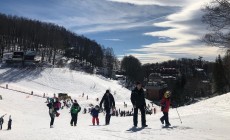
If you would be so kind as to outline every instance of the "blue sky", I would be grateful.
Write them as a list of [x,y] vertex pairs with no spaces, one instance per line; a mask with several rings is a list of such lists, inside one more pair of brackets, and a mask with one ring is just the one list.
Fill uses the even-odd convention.
[[200,9],[210,0],[192,0],[194,1],[188,0],[37,0],[0,0],[0,12],[2,13],[26,17],[32,19],[36,19],[41,21],[54,23],[58,25],[63,26],[69,30],[78,34],[82,34],[87,37],[96,41],[100,44],[106,47],[112,47],[115,53],[120,59],[125,55],[133,55],[142,61],[142,63],[152,63],[181,58],[183,57],[196,58],[202,56],[207,60],[214,60],[219,53],[223,53],[217,48],[213,47],[209,47],[200,41],[201,37],[207,32],[206,25],[202,24],[201,19],[203,13]]

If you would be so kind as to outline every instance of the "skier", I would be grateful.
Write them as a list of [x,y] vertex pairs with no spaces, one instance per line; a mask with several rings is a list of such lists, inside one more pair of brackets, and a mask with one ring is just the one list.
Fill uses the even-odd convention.
[[169,122],[168,114],[170,105],[170,100],[171,92],[167,90],[164,94],[164,95],[161,101],[161,110],[163,113],[163,115],[160,119],[160,120],[163,125],[165,120],[165,126],[167,127],[171,125]]
[[7,114],[3,115],[0,117],[0,130],[2,130],[2,126],[4,122],[4,121],[3,117]]
[[138,119],[138,109],[140,109],[141,113],[142,127],[146,127],[149,125],[146,125],[146,111],[145,113],[146,105],[144,91],[142,87],[142,84],[140,82],[136,82],[136,86],[132,92],[131,97],[131,101],[133,105],[134,111],[133,117],[133,121],[134,127],[137,127]]
[[11,114],[9,117],[8,126],[7,130],[11,130],[12,121],[11,116]]
[[50,128],[53,128],[54,121],[56,113],[54,109],[54,102],[53,98],[49,98],[47,106],[49,107],[49,114],[51,119],[50,124]]
[[73,126],[73,125],[76,126],[77,122],[78,113],[80,112],[81,108],[77,102],[77,100],[74,100],[73,104],[70,111],[71,115],[72,119],[71,117],[70,125]]
[[109,90],[106,90],[106,92],[102,98],[100,102],[100,108],[102,108],[102,104],[104,103],[104,110],[106,111],[105,124],[105,125],[109,125],[112,112],[112,111],[115,107],[115,103],[113,95],[111,94]]
[[99,120],[98,116],[99,114],[100,108],[97,104],[91,111],[91,114],[93,118],[92,117],[92,122],[94,126],[95,124],[95,119],[98,126],[99,124]]

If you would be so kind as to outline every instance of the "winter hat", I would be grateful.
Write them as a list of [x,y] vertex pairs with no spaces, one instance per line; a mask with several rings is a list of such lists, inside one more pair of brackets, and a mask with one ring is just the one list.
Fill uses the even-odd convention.
[[110,93],[110,91],[108,90],[106,90],[106,93]]
[[97,105],[95,107],[96,110],[99,110],[100,107]]
[[140,83],[142,82],[136,81],[136,85],[142,84]]

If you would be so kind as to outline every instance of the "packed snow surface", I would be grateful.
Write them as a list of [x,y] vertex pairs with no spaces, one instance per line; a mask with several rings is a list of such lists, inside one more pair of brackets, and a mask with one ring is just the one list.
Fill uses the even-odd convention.
[[[96,97],[100,99],[108,88],[114,96],[116,103],[116,108],[123,110],[131,110],[130,91],[124,88],[116,81],[111,80],[95,75],[91,75],[81,72],[72,71],[68,69],[59,68],[48,68],[44,69],[38,68],[34,69],[28,68],[21,69],[11,68],[0,69],[0,94],[3,98],[0,102],[0,116],[7,113],[4,119],[3,130],[0,130],[0,140],[109,140],[119,140],[123,139],[132,140],[153,140],[160,140],[164,139],[177,140],[229,140],[230,134],[230,93],[204,100],[195,104],[174,109],[170,109],[169,118],[172,127],[163,129],[159,119],[162,115],[159,107],[150,105],[157,109],[157,114],[147,115],[146,121],[149,127],[143,129],[140,125],[140,114],[139,118],[138,128],[133,129],[132,117],[117,117],[113,116],[109,125],[104,125],[105,117],[103,113],[99,113],[100,126],[92,126],[92,118],[90,114],[79,113],[77,127],[70,126],[70,117],[69,109],[65,108],[59,111],[61,115],[55,118],[54,128],[50,128],[49,124],[50,120],[46,103],[46,98],[31,95],[19,92],[18,91],[30,92],[33,91],[33,94],[42,96],[44,95],[52,97],[54,93],[68,93],[73,99],[77,99],[82,108],[88,108],[90,104],[97,105]],[[10,114],[12,117],[12,130],[7,130],[7,122]],[[124,109],[124,101],[129,107]],[[177,110],[181,118],[182,124],[180,121]],[[8,83],[8,89],[5,88]],[[86,97],[88,95],[88,101]]]

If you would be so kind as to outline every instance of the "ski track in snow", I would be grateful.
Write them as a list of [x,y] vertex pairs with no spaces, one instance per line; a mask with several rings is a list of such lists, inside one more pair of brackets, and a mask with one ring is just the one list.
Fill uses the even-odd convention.
[[[146,128],[140,128],[141,116],[138,116],[139,121],[138,128],[134,129],[132,127],[132,117],[111,117],[111,124],[107,126],[104,125],[104,119],[105,117],[103,113],[99,113],[100,126],[92,126],[91,117],[89,114],[85,114],[79,113],[77,126],[75,127],[70,126],[70,116],[69,109],[60,110],[61,115],[55,119],[54,128],[49,128],[49,124],[50,118],[48,112],[48,108],[45,103],[46,99],[24,94],[6,89],[0,88],[0,93],[3,97],[3,100],[0,100],[0,116],[6,113],[8,114],[4,118],[5,122],[3,125],[3,130],[0,130],[0,140],[77,140],[125,140],[137,140],[141,139],[146,140],[160,140],[165,139],[178,140],[228,140],[230,136],[228,130],[230,130],[230,93],[226,94],[202,101],[192,105],[181,107],[177,109],[180,114],[183,123],[181,124],[175,109],[170,109],[169,115],[170,123],[173,125],[169,128],[163,128],[159,120],[162,115],[158,106],[156,115],[146,115],[147,124],[150,126]],[[109,80],[95,75],[89,75],[85,73],[72,71],[67,69],[48,68],[41,71],[36,68],[36,74],[34,75],[35,71],[28,69],[0,69],[1,82],[1,86],[5,87],[5,84],[9,84],[9,87],[30,91],[34,91],[35,94],[43,95],[43,93],[49,93],[50,97],[54,93],[63,92],[70,93],[71,96],[77,99],[83,110],[84,107],[88,107],[89,103],[98,104],[95,100],[96,97],[101,98],[107,88],[111,88],[112,94],[115,90],[117,95],[114,95],[116,102],[116,107],[125,110],[131,109],[130,96],[130,91],[121,87],[116,81]],[[9,115],[12,115],[12,130],[7,132],[6,128]],[[128,104],[128,108],[123,108],[124,101]],[[84,91],[85,97],[80,97]],[[89,95],[89,100],[86,99],[86,95]],[[92,87],[96,84],[95,88]]]

